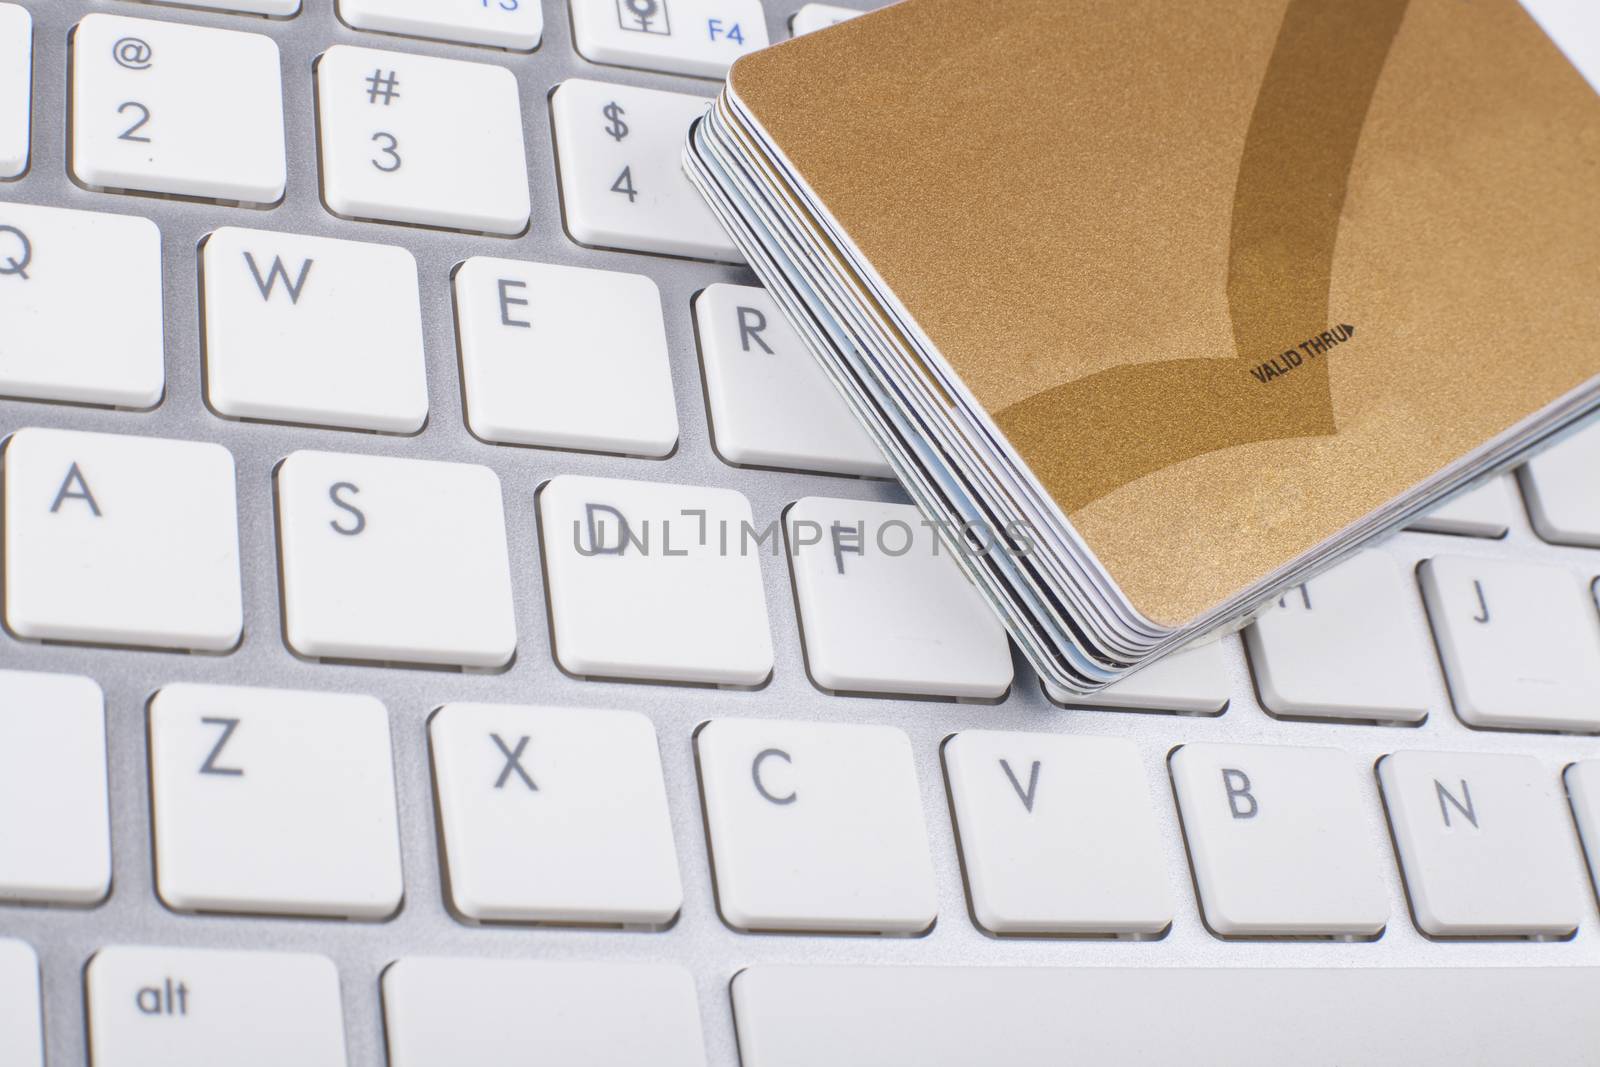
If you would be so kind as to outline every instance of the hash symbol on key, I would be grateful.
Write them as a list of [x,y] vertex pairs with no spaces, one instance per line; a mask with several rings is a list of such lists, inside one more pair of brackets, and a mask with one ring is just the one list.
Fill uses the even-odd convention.
[[381,69],[377,69],[367,77],[369,103],[376,104],[381,99],[384,106],[389,106],[393,99],[399,98],[397,73],[393,70],[386,72]]

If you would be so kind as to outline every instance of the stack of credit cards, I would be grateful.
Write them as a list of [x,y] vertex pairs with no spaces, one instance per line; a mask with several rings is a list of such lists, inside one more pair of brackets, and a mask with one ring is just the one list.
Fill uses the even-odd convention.
[[685,165],[729,232],[1041,675],[1063,691],[1089,693],[1164,653],[1243,620],[1283,591],[1573,427],[1600,404],[1600,118],[1599,71],[1580,72],[1515,0],[1118,0],[910,0],[738,60],[715,106],[691,130]]

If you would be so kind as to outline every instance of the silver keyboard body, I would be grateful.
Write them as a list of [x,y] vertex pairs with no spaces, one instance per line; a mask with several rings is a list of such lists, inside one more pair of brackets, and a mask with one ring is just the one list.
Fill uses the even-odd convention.
[[[0,200],[146,215],[160,226],[164,242],[167,395],[148,413],[0,399],[0,435],[34,425],[210,441],[227,446],[238,464],[245,614],[244,640],[234,653],[218,656],[36,644],[0,634],[0,667],[85,674],[106,693],[113,849],[113,889],[107,901],[90,909],[0,906],[0,933],[30,942],[41,958],[48,1063],[87,1062],[84,966],[97,949],[112,943],[305,951],[327,954],[339,967],[351,1065],[386,1064],[379,977],[387,964],[407,954],[576,960],[675,960],[694,972],[709,1061],[739,1063],[728,982],[742,967],[763,963],[1260,967],[1600,965],[1600,919],[1592,894],[1578,936],[1564,942],[1430,941],[1411,922],[1403,881],[1385,841],[1391,922],[1377,941],[1221,941],[1203,926],[1171,792],[1156,791],[1168,866],[1179,908],[1171,930],[1159,940],[1001,939],[984,934],[970,918],[940,759],[940,742],[963,728],[1053,731],[1132,738],[1140,747],[1152,782],[1166,785],[1168,752],[1187,741],[1336,746],[1365,766],[1404,748],[1536,755],[1554,777],[1572,760],[1600,757],[1600,738],[1474,730],[1457,720],[1438,670],[1427,722],[1417,728],[1283,721],[1261,710],[1239,638],[1225,639],[1233,699],[1218,718],[1057,708],[1019,658],[1012,692],[998,705],[828,695],[806,673],[789,576],[780,561],[762,561],[777,660],[771,681],[755,692],[591,681],[564,675],[552,658],[537,543],[533,494],[552,475],[567,473],[734,488],[748,497],[760,524],[803,495],[904,500],[889,482],[731,467],[713,452],[689,305],[695,293],[712,282],[755,283],[744,268],[580,247],[564,233],[546,95],[568,77],[713,95],[715,82],[592,64],[575,53],[565,0],[545,0],[545,39],[532,55],[353,31],[336,18],[331,0],[306,0],[300,15],[283,21],[132,2],[21,0],[35,18],[32,163],[20,181],[0,183]],[[405,883],[405,903],[394,919],[378,923],[175,914],[154,893],[145,705],[156,689],[180,681],[361,693],[380,698],[391,714]],[[671,928],[654,932],[464,925],[446,907],[426,729],[428,713],[449,700],[633,708],[649,716],[658,732],[683,880],[684,908]],[[272,473],[287,453],[303,448],[479,463],[496,471],[506,495],[518,625],[517,658],[503,673],[473,673],[307,662],[287,649],[281,624]],[[904,729],[914,745],[939,894],[939,921],[924,937],[749,935],[727,927],[716,910],[691,739],[697,724],[721,717],[876,723]],[[223,420],[206,408],[202,383],[196,246],[211,230],[229,224],[406,246],[419,262],[431,416],[420,435],[403,437]],[[465,428],[449,279],[453,267],[474,254],[646,273],[660,285],[665,308],[682,439],[675,454],[660,461],[483,444]],[[105,12],[270,34],[283,51],[290,190],[281,205],[264,211],[86,191],[67,178],[67,35],[85,14]],[[532,229],[514,240],[336,219],[320,202],[312,62],[336,42],[503,65],[519,79],[533,194]],[[1403,532],[1385,545],[1407,568],[1438,552],[1545,561],[1600,575],[1600,552],[1545,544],[1521,514],[1503,541]],[[785,40],[796,0],[765,0],[772,40]],[[1382,811],[1376,778],[1367,778],[1364,802]],[[1239,1005],[1240,1040],[1248,1040],[1251,1005]]]

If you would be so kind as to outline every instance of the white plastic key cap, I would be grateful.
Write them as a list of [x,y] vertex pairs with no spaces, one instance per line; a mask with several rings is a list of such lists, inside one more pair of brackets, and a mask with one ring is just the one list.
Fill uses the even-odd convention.
[[338,971],[328,958],[312,954],[153,947],[112,946],[100,949],[89,961],[85,976],[90,1054],[94,1067],[265,1067],[345,1067],[346,1057]]
[[1415,619],[1416,591],[1409,577],[1387,553],[1368,550],[1283,595],[1243,632],[1263,704],[1271,713],[1308,718],[1414,723],[1426,718],[1430,691],[1429,665],[1432,659]]
[[226,227],[209,235],[203,247],[206,390],[211,407],[226,416],[404,433],[420,430],[427,416],[428,401],[415,259],[403,248]]
[[1534,528],[1543,539],[1554,543],[1600,548],[1600,423],[1596,423],[1557,443],[1528,462],[1519,472]]
[[575,46],[579,53],[592,62],[719,79],[724,77],[734,59],[768,46],[766,19],[761,0],[570,0]]
[[562,669],[579,676],[738,686],[760,685],[772,672],[773,656],[759,556],[774,554],[782,533],[756,527],[747,499],[737,491],[562,475],[542,486],[538,506],[555,656]]
[[488,46],[523,52],[533,51],[540,43],[543,29],[543,16],[539,0],[410,0],[338,0],[338,14],[344,22],[359,29]]
[[661,925],[670,922],[681,906],[682,892],[655,731],[649,720],[638,712],[453,703],[438,710],[429,724],[434,773],[451,900],[456,911],[470,920]]
[[0,939],[0,1062],[12,1067],[44,1067],[39,964],[34,950],[24,942],[11,939]]
[[181,684],[160,689],[149,707],[150,772],[158,891],[167,905],[178,910],[315,915],[375,919],[390,915],[399,907],[402,885],[388,717],[383,704],[368,696]]
[[197,8],[220,11],[284,18],[296,15],[301,10],[301,0],[138,0],[138,2]]
[[14,4],[0,4],[0,179],[15,178],[27,169],[29,157],[32,61],[32,21],[28,11]]
[[504,67],[339,45],[327,49],[316,65],[323,195],[328,209],[342,216],[504,235],[520,234],[529,225],[530,199],[517,78]]
[[[1592,1064],[1600,1039],[1600,967],[1401,967],[1168,967],[792,966],[757,964],[734,975],[732,992],[741,1067],[795,1067],[893,1065],[924,1067],[1061,1067],[1065,1064],[1199,1064],[1238,1067],[1345,1067],[1352,1064]],[[1242,1020],[1241,1005],[1259,1005]]]
[[603,451],[657,457],[669,455],[677,445],[678,426],[660,292],[652,280],[643,275],[479,257],[468,260],[454,275],[457,322],[468,425],[477,437],[491,442]]
[[151,408],[161,400],[164,384],[161,236],[155,224],[143,218],[0,202],[0,355],[0,395],[134,408]]
[[932,529],[922,524],[921,514],[911,505],[808,497],[794,503],[786,512],[786,535],[808,671],[819,688],[842,692],[902,694],[992,700],[1003,696],[1012,681],[1011,649],[1003,626]]
[[889,465],[824,372],[764,289],[716,282],[695,297],[694,311],[716,452],[729,463],[880,477],[893,476]]
[[1171,923],[1175,905],[1163,856],[1163,845],[1143,765],[1134,743],[1121,739],[977,730],[959,732],[945,744],[943,752],[962,860],[976,921],[995,934],[1158,934]]
[[697,96],[569,78],[552,93],[551,104],[566,230],[575,241],[587,245],[741,263],[741,259],[730,239],[680,167],[688,125],[703,114],[710,101]]
[[1573,933],[1584,914],[1583,877],[1569,813],[1560,795],[1559,772],[1528,756],[1405,751],[1386,756],[1378,763],[1378,774],[1415,921],[1424,934],[1445,937],[1498,936],[1563,937]]
[[312,657],[493,668],[508,664],[515,650],[516,632],[502,498],[498,478],[490,469],[476,465],[346,454],[303,451],[291,454],[279,468],[277,483],[286,637],[295,652]]
[[1408,529],[1426,532],[1498,539],[1506,534],[1517,510],[1516,494],[1509,475],[1500,475],[1446,503],[1429,514],[1410,523]]
[[937,902],[928,842],[911,746],[903,731],[884,726],[727,719],[708,722],[696,734],[697,755],[719,907],[724,920],[737,929],[913,934],[926,930],[936,918]]
[[286,161],[279,50],[270,36],[95,13],[84,17],[72,35],[71,168],[78,181],[95,188],[148,192],[262,205],[278,203],[285,191]]
[[1230,699],[1230,687],[1221,640],[1213,640],[1174,652],[1103,690],[1086,696],[1071,694],[1046,683],[1045,688],[1051,699],[1063,704],[1120,710],[1159,711],[1196,715],[1217,715],[1224,711]]
[[1441,555],[1423,562],[1418,572],[1457,715],[1469,725],[1491,728],[1600,732],[1600,624],[1592,597],[1580,577],[1563,567],[1519,561]]
[[579,963],[520,960],[481,960],[408,957],[389,965],[381,982],[390,1067],[492,1067],[497,1064],[581,1064],[585,1067],[702,1067],[706,1063],[693,978],[677,965],[648,963]]
[[1220,936],[1377,936],[1388,922],[1389,906],[1380,866],[1381,821],[1363,794],[1360,772],[1348,754],[1338,749],[1246,745],[1188,744],[1173,752],[1169,764],[1201,904],[1208,927]]
[[111,864],[104,709],[101,689],[90,679],[78,676],[0,670],[0,900],[91,905],[105,897],[110,888]]
[[839,23],[858,16],[866,12],[824,3],[806,3],[793,15],[790,21],[792,35],[798,37]]
[[4,446],[5,610],[9,629],[24,638],[213,651],[229,650],[238,642],[243,624],[233,458],[224,447],[207,443],[28,427],[15,433]]
[[1564,781],[1583,844],[1595,893],[1600,896],[1600,759],[1589,759],[1569,765],[1564,772]]

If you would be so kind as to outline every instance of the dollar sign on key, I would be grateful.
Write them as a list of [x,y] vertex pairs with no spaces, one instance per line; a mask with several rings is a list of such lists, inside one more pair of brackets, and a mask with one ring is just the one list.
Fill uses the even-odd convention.
[[629,133],[631,128],[620,118],[624,113],[624,109],[614,101],[607,104],[602,110],[605,117],[609,120],[604,131],[620,143]]

